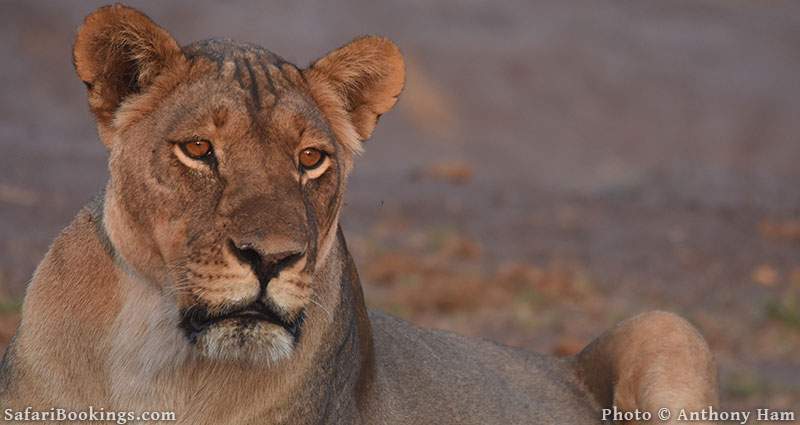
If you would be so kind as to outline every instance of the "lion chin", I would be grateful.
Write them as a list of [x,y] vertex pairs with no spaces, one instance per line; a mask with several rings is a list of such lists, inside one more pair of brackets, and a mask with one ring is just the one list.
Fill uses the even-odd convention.
[[197,335],[194,342],[197,349],[202,356],[210,360],[219,361],[234,361],[238,362],[275,364],[291,356],[295,346],[295,336],[283,326],[265,321],[248,319],[233,318],[223,320],[212,325]]
[[210,314],[207,309],[196,308],[184,313],[184,319],[181,324],[186,336],[202,356],[210,360],[219,361],[230,361],[272,365],[288,358],[292,353],[299,338],[303,320],[303,313],[298,314],[293,320],[287,320],[265,304],[257,302],[245,308],[220,314]]

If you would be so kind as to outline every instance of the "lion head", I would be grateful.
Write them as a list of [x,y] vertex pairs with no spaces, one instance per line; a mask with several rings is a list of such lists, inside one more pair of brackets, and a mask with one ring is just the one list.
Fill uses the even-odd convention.
[[346,178],[363,141],[370,136],[380,115],[393,106],[404,82],[404,62],[396,45],[382,37],[358,38],[303,69],[256,45],[220,40],[199,41],[183,48],[165,31],[140,12],[121,5],[103,7],[87,17],[78,32],[74,48],[74,63],[80,79],[87,85],[90,108],[95,116],[100,137],[109,150],[109,178],[103,208],[104,227],[117,258],[125,271],[140,277],[143,285],[152,285],[179,314],[174,324],[200,356],[213,360],[277,361],[291,355],[304,330],[304,314],[326,282],[315,277],[326,260],[336,233]]

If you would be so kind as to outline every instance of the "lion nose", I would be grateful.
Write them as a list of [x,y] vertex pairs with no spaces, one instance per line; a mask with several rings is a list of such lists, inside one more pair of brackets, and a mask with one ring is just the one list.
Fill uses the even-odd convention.
[[238,242],[229,239],[229,247],[240,261],[249,265],[257,275],[262,286],[266,286],[272,278],[276,277],[281,271],[292,265],[296,262],[304,255],[304,251],[297,249],[288,249],[278,250],[271,252],[262,248],[258,245],[248,241]]

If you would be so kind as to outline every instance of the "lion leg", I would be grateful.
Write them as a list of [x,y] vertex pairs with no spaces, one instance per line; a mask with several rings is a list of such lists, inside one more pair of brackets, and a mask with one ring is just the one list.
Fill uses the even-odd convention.
[[[577,373],[604,409],[615,407],[622,412],[633,412],[637,410],[652,413],[652,423],[675,424],[679,410],[698,411],[717,405],[718,397],[716,368],[712,353],[701,334],[688,322],[675,314],[657,311],[641,314],[622,322],[595,340],[575,357]],[[660,421],[656,412],[663,408],[669,408],[672,416],[666,421]]]

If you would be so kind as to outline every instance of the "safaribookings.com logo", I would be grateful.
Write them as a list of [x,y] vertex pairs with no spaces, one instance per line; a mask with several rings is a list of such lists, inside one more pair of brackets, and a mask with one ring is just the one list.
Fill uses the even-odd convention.
[[132,411],[108,411],[102,408],[96,409],[90,405],[87,410],[81,411],[72,411],[65,409],[57,408],[53,408],[43,411],[34,410],[32,407],[28,407],[24,410],[18,411],[11,409],[5,409],[3,412],[3,421],[30,422],[45,422],[49,421],[58,422],[68,421],[73,422],[113,422],[119,425],[124,425],[130,422],[169,421],[176,421],[176,416],[174,412],[143,412],[139,414]]

